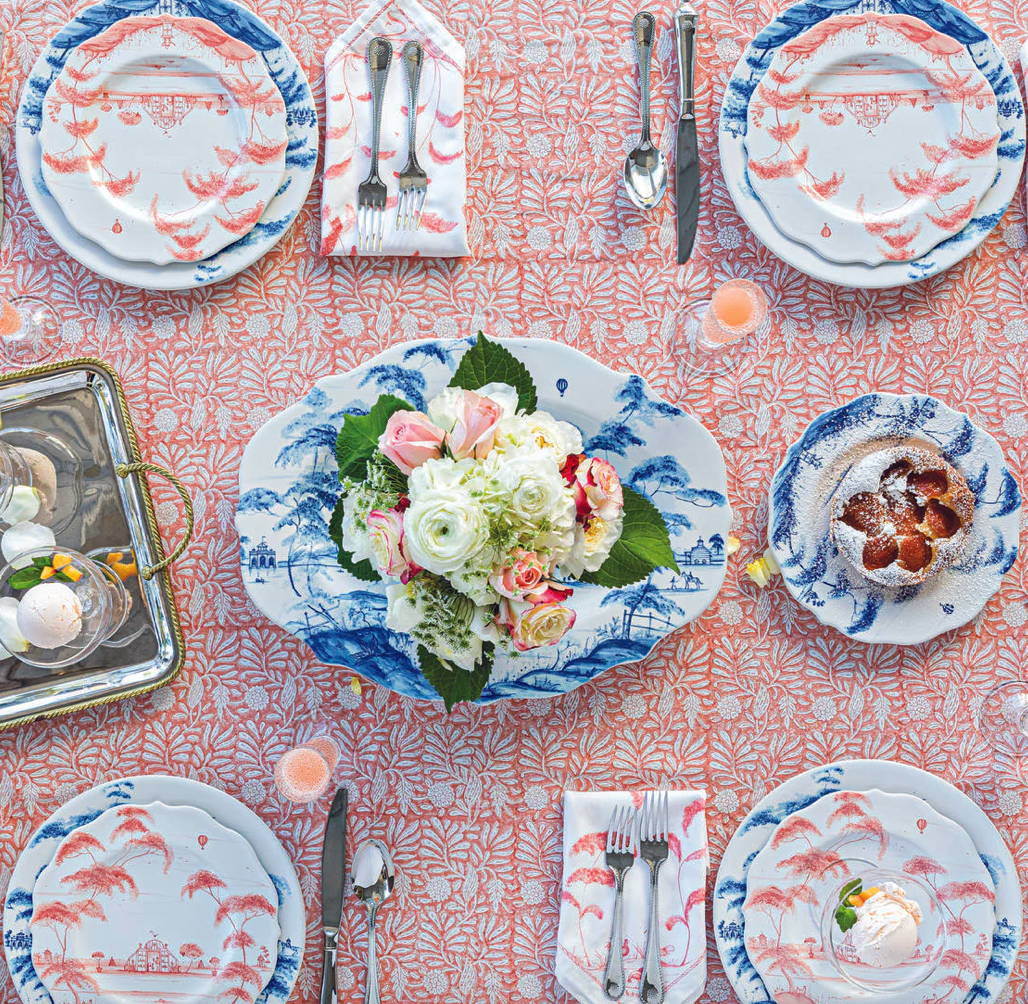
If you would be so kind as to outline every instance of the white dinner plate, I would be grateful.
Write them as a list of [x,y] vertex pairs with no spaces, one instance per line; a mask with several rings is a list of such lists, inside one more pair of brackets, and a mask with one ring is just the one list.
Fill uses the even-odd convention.
[[828,18],[780,48],[750,102],[746,144],[749,180],[780,231],[832,262],[877,264],[915,260],[964,227],[996,176],[999,135],[995,94],[960,42],[909,16],[866,13]]
[[1007,846],[986,814],[959,790],[941,778],[909,765],[883,760],[854,760],[839,762],[797,774],[767,794],[751,810],[732,837],[724,853],[715,884],[712,909],[715,939],[725,970],[742,1004],[760,1004],[773,1000],[747,955],[745,918],[743,912],[749,867],[781,822],[831,792],[880,790],[917,796],[962,828],[971,838],[994,883],[996,924],[990,960],[980,979],[964,996],[954,996],[953,1004],[993,1004],[1007,984],[1020,947],[1023,905],[1017,869]]
[[254,813],[229,795],[201,783],[183,778],[156,775],[127,778],[95,787],[69,800],[35,832],[18,858],[10,879],[4,907],[4,944],[8,967],[15,988],[25,1004],[67,1004],[64,1000],[55,1001],[41,981],[33,960],[33,890],[38,874],[51,863],[65,838],[92,823],[109,809],[127,805],[147,805],[159,801],[168,806],[187,805],[204,811],[223,826],[240,835],[250,846],[277,893],[280,934],[274,971],[254,1004],[285,1004],[295,984],[302,962],[306,928],[305,907],[292,862],[277,838]]
[[163,264],[203,260],[252,230],[282,182],[287,144],[285,103],[253,48],[204,19],[164,15],[126,18],[75,48],[44,98],[41,138],[43,179],[73,228],[120,258]]
[[876,0],[875,9],[881,13],[905,14],[925,21],[930,27],[961,42],[996,94],[1001,139],[997,151],[999,169],[995,181],[979,202],[970,221],[962,229],[914,262],[890,262],[877,265],[831,263],[807,246],[780,232],[754,189],[748,175],[745,142],[751,96],[764,77],[778,49],[808,29],[830,17],[861,12],[868,6],[859,0],[826,5],[819,0],[802,0],[771,21],[746,48],[729,81],[722,106],[719,128],[720,159],[726,183],[738,211],[760,241],[783,260],[811,277],[844,286],[874,288],[902,286],[941,272],[970,254],[998,224],[1017,189],[1025,152],[1024,105],[1012,71],[996,45],[968,15],[943,0]]
[[[930,396],[882,394],[867,394],[817,417],[790,448],[772,480],[769,496],[768,540],[790,594],[821,621],[852,638],[869,643],[918,644],[966,623],[980,612],[1018,556],[1021,493],[996,440],[967,417]],[[963,555],[919,585],[887,588],[864,577],[840,554],[830,534],[830,502],[850,468],[871,451],[910,442],[939,454],[962,474],[975,497],[974,519]]]
[[[823,937],[822,915],[827,905],[838,903],[836,894],[843,880],[862,877],[845,863],[857,859],[890,872],[910,874],[934,893],[945,932],[925,931],[926,940],[943,948],[938,966],[929,978],[888,998],[896,1004],[935,1004],[962,981],[968,987],[979,979],[989,959],[996,923],[994,882],[966,831],[918,797],[875,790],[864,792],[845,790],[828,794],[783,820],[754,859],[747,874],[747,897],[743,909],[748,956],[772,995],[781,999],[800,982],[831,999],[844,1000],[868,997],[835,969]],[[916,901],[919,895],[910,887],[906,893]],[[892,976],[902,982],[902,966]],[[931,924],[927,908],[922,923]],[[915,968],[925,962],[914,958]]]

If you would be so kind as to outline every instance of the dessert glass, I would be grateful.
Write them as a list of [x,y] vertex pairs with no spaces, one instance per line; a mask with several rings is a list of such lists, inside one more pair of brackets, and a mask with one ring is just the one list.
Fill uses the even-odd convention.
[[119,629],[125,620],[129,607],[126,591],[120,579],[97,562],[75,551],[60,547],[44,547],[26,551],[16,556],[0,570],[0,603],[10,599],[21,602],[26,595],[44,583],[18,589],[11,585],[12,576],[31,566],[36,558],[51,562],[61,555],[71,560],[67,566],[82,574],[72,583],[54,575],[45,582],[60,582],[73,591],[81,606],[81,628],[76,636],[65,644],[52,648],[41,647],[31,644],[23,651],[13,644],[6,631],[0,633],[0,648],[27,665],[55,669],[71,666],[84,660]]
[[[876,996],[898,994],[918,986],[930,979],[939,966],[946,944],[946,925],[943,910],[932,889],[917,877],[884,869],[862,859],[847,859],[848,876],[838,881],[826,901],[822,916],[821,933],[825,956],[839,975],[850,984]],[[835,920],[835,912],[840,903],[840,892],[855,878],[861,878],[865,889],[891,882],[905,890],[906,897],[919,905],[924,918],[918,928],[918,942],[914,955],[897,966],[882,968],[865,965],[857,960],[848,932],[842,932]]]

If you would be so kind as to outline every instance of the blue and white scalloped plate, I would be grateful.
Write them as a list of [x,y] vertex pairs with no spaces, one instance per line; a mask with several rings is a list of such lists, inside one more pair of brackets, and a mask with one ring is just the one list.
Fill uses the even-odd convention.
[[[785,262],[814,278],[850,287],[883,288],[905,285],[944,271],[971,253],[998,224],[1017,189],[1025,154],[1025,108],[1011,68],[993,41],[966,13],[942,0],[803,0],[774,18],[745,49],[734,70],[725,93],[719,124],[719,152],[725,180],[739,213],[760,241]],[[905,14],[922,20],[932,28],[960,42],[995,92],[1000,133],[997,177],[977,205],[971,219],[961,231],[938,244],[920,258],[909,262],[888,262],[876,265],[830,262],[808,246],[781,233],[751,184],[747,169],[746,139],[750,99],[782,46],[831,16],[869,12],[884,14]]]
[[[995,885],[996,926],[992,940],[991,957],[977,982],[961,997],[954,996],[951,1004],[990,1004],[997,999],[1008,982],[1020,947],[1023,908],[1020,883],[1014,860],[995,826],[978,806],[947,781],[913,766],[885,760],[855,760],[839,762],[804,772],[778,786],[753,807],[728,844],[717,875],[712,908],[715,939],[724,968],[742,1004],[767,1004],[774,1001],[747,954],[744,906],[749,869],[778,826],[792,814],[807,808],[825,796],[838,791],[876,791],[917,796],[968,834]],[[825,988],[807,985],[805,993],[789,994],[788,1001],[802,1004],[829,1000],[840,1002],[851,998],[818,992]]]
[[[23,89],[16,122],[16,147],[19,171],[28,199],[46,230],[69,255],[101,276],[133,286],[149,289],[183,289],[219,281],[244,270],[270,250],[286,232],[303,205],[313,179],[319,144],[317,109],[305,74],[288,46],[252,11],[233,0],[105,0],[86,8],[64,26],[41,52]],[[45,95],[76,47],[126,17],[165,14],[209,19],[232,37],[245,42],[258,53],[285,102],[287,143],[284,178],[255,226],[242,237],[202,261],[164,264],[123,260],[75,230],[48,189],[41,170],[40,133]]]
[[[852,638],[869,643],[918,644],[967,623],[981,611],[1015,561],[1018,553],[1021,493],[996,440],[961,413],[926,395],[867,394],[819,416],[789,449],[770,486],[768,539],[790,593],[821,621]],[[872,448],[883,448],[912,441],[939,454],[962,473],[977,500],[969,543],[960,560],[918,585],[899,588],[882,587],[859,575],[839,553],[829,534],[830,501],[849,468]]]
[[[479,701],[518,697],[539,698],[567,692],[613,666],[643,659],[661,638],[699,616],[715,597],[725,576],[725,548],[731,520],[724,462],[718,443],[696,419],[658,397],[640,377],[618,373],[564,344],[541,340],[505,339],[503,343],[528,367],[538,391],[538,407],[580,427],[587,452],[611,461],[622,480],[651,499],[665,518],[681,574],[659,569],[644,581],[620,590],[577,584],[571,603],[578,614],[575,626],[558,645],[515,655],[497,653],[492,677]],[[244,583],[254,603],[272,620],[304,641],[322,662],[346,667],[401,694],[434,701],[438,696],[419,671],[411,638],[385,629],[386,582],[371,584],[354,579],[338,565],[327,525],[339,491],[334,446],[345,413],[365,413],[383,392],[397,394],[419,409],[446,385],[473,339],[415,341],[394,346],[351,372],[324,378],[300,402],[269,421],[249,442],[240,467],[240,498],[236,515]]]
[[[29,922],[33,916],[35,881],[50,864],[66,836],[97,821],[107,810],[126,805],[147,806],[159,802],[167,806],[188,806],[201,810],[248,843],[277,892],[279,937],[275,968],[254,1004],[285,1004],[294,988],[302,962],[306,931],[306,914],[303,898],[290,857],[266,824],[234,797],[200,782],[178,777],[154,775],[119,779],[93,788],[67,801],[32,835],[14,866],[4,904],[4,949],[12,981],[24,1004],[65,1004],[63,994],[56,1003],[40,979],[33,960],[33,930]],[[131,946],[139,941],[138,917],[135,930],[127,932],[122,942]],[[140,993],[138,977],[129,983],[129,993]],[[79,983],[93,999],[102,1000],[104,995],[89,991],[88,984]],[[119,918],[111,912],[110,923],[119,924]],[[86,978],[91,980],[87,966],[82,968]],[[178,938],[171,950],[178,948]]]

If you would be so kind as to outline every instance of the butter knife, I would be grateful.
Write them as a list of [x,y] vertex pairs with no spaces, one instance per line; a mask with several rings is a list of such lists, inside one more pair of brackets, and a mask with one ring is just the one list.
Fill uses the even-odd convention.
[[694,76],[695,34],[698,15],[694,7],[685,1],[676,9],[674,24],[678,55],[679,97],[679,120],[677,130],[675,170],[675,184],[677,223],[677,264],[685,264],[691,255],[697,230],[700,195],[700,175],[695,113]]
[[326,824],[323,849],[321,891],[323,930],[325,941],[325,956],[320,1004],[336,1004],[335,970],[337,937],[341,921],[346,870],[345,853],[348,795],[347,789],[339,787],[332,801]]

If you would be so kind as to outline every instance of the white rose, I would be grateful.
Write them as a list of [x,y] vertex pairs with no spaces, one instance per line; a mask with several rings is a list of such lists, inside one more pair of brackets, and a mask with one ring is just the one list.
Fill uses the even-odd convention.
[[556,457],[558,464],[562,464],[568,454],[580,454],[584,450],[580,431],[572,424],[555,419],[552,415],[544,411],[537,411],[531,414],[523,416],[524,426],[523,435],[527,436],[529,441],[541,448],[551,451]]
[[614,520],[608,521],[596,516],[591,517],[587,528],[577,524],[575,532],[575,541],[569,556],[561,562],[561,568],[565,574],[574,578],[580,577],[585,571],[594,572],[600,568],[609,555],[611,549],[621,535],[623,518],[620,513]]
[[526,447],[504,454],[502,462],[495,471],[495,477],[504,492],[509,493],[508,513],[529,527],[538,528],[546,521],[560,529],[574,520],[575,506],[573,494],[561,477],[557,461],[552,452],[535,447]]
[[493,382],[478,388],[475,392],[481,396],[490,398],[501,407],[503,418],[512,416],[516,413],[519,399],[519,395],[515,388],[504,383]]
[[419,565],[433,573],[445,576],[483,558],[489,544],[489,524],[482,505],[460,486],[446,489],[430,489],[412,496],[412,504],[404,515],[405,537],[411,558]]

